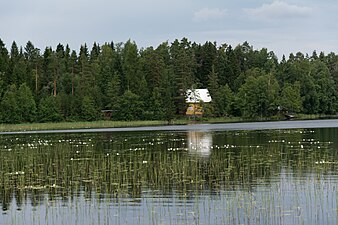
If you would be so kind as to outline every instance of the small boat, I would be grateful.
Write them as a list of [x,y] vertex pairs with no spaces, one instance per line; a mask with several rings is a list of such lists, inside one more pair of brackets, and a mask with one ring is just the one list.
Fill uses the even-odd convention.
[[297,116],[290,114],[286,114],[284,115],[287,120],[290,120],[295,118]]

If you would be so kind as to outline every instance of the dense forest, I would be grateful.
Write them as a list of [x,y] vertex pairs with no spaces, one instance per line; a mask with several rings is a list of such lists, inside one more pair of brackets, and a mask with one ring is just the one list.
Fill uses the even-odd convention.
[[0,38],[0,123],[76,121],[90,121],[103,119],[102,110],[112,110],[112,120],[169,120],[184,115],[186,109],[185,94],[186,89],[208,88],[213,99],[212,103],[204,107],[206,116],[223,117],[227,116],[258,117],[274,116],[282,111],[310,114],[334,114],[337,110],[338,56],[333,53],[326,55],[322,52],[318,55],[315,50],[311,56],[300,53],[292,54],[279,60],[274,53],[264,48],[256,51],[247,41],[235,47],[230,45],[207,42],[203,45],[191,42],[185,38],[170,43],[164,42],[157,47],[139,48],[135,42],[129,40],[125,43],[106,43],[101,46],[95,42],[91,49],[85,44],[81,46],[78,53],[67,45],[58,44],[56,48],[46,47],[43,52],[28,41],[25,47],[18,47],[14,41],[9,50]]

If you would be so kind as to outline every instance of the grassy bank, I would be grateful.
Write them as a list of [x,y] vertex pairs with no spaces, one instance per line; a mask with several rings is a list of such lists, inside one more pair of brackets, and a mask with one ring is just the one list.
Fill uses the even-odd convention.
[[[17,131],[49,130],[77,129],[100,128],[128,127],[153,126],[168,125],[168,121],[95,121],[93,122],[70,122],[48,123],[37,123],[15,124],[0,124],[0,132]],[[227,117],[223,118],[200,118],[196,120],[185,118],[173,120],[170,124],[173,125],[181,125],[197,123],[227,123],[238,122],[261,121],[269,121],[284,120],[284,117],[262,118],[247,119],[238,117]],[[337,116],[330,116],[330,117],[322,115],[297,115],[295,119],[299,120],[314,119],[333,118],[337,118]]]
[[92,122],[69,122],[47,123],[38,123],[16,124],[0,124],[0,131],[4,132],[9,131],[26,131],[31,130],[29,131],[36,130],[52,130],[75,129],[101,128],[116,127],[130,127],[149,126],[153,126],[164,125],[168,123],[165,121],[94,121]]
[[[102,128],[132,127],[151,126],[155,126],[168,125],[168,121],[95,121],[91,122],[69,122],[47,123],[36,123],[14,124],[0,124],[0,132],[17,131],[23,131],[46,130],[52,130],[75,129]],[[243,120],[239,118],[206,118],[195,120],[184,118],[183,119],[179,119],[171,121],[169,125],[183,125],[195,123],[218,123],[235,122],[239,122]]]

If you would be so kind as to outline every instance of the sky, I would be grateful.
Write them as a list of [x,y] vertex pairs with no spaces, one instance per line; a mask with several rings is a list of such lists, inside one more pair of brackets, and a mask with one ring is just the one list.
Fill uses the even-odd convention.
[[70,48],[77,51],[84,42],[90,47],[95,41],[101,45],[107,42],[125,42],[129,39],[136,42],[139,48],[156,47],[167,40],[170,44],[176,39],[180,40],[185,37],[191,41],[203,44],[207,41],[215,42],[219,45],[224,44],[235,46],[246,41],[256,49],[266,48],[276,54],[280,58],[284,55],[300,52],[311,55],[315,49],[318,53],[322,51],[327,54],[331,52],[338,54],[338,0],[332,0],[192,0],[36,0],[11,0],[1,2],[0,13],[0,38],[6,45],[8,50],[14,40],[20,46],[25,46],[28,41],[32,42],[34,46],[43,50],[47,46],[56,47],[58,43],[69,44]]

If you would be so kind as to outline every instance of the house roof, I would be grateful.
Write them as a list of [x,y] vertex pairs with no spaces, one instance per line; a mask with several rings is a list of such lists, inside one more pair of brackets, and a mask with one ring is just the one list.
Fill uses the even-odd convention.
[[194,90],[188,89],[186,92],[186,103],[197,103],[202,101],[207,103],[212,101],[211,97],[209,93],[208,89],[192,89]]

